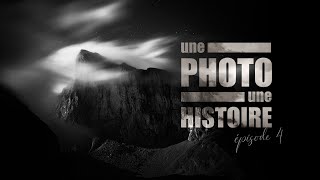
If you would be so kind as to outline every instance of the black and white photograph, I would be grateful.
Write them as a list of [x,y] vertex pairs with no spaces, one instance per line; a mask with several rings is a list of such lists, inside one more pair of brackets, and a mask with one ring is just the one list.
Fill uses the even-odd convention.
[[271,1],[236,0],[52,0],[9,0],[1,2],[1,36],[0,85],[3,156],[4,172],[10,179],[15,177],[50,179],[114,179],[118,178],[149,179],[184,178],[242,180],[253,179],[258,180],[277,179],[284,174],[283,169],[287,166],[288,120],[280,117],[282,107],[275,104],[281,102],[275,83],[281,74],[277,66],[280,59],[272,54],[271,16],[272,12]]

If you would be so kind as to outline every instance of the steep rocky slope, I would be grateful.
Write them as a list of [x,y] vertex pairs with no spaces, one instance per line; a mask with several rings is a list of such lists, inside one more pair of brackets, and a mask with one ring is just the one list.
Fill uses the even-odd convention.
[[86,84],[76,81],[73,86],[64,90],[60,96],[57,112],[59,118],[67,122],[76,123],[94,129],[98,136],[144,147],[163,147],[180,142],[186,139],[188,135],[187,129],[180,129],[180,95],[178,79],[171,74],[163,70],[152,68],[145,70],[136,69],[126,64],[116,64],[105,59],[98,54],[82,50],[77,57],[77,63],[88,63],[99,64],[99,67],[110,70],[119,69],[125,73],[118,78],[105,82]]

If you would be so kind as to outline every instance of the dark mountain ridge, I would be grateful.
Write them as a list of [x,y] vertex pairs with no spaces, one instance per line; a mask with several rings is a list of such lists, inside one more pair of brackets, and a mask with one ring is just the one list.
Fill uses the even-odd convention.
[[92,53],[82,49],[77,57],[77,63],[82,63],[99,64],[99,66],[109,70],[120,69],[126,73],[120,77],[112,80],[97,84],[86,84],[76,81],[73,86],[64,90],[59,97],[59,103],[57,107],[57,113],[59,118],[67,122],[76,123],[94,129],[98,136],[144,147],[163,147],[183,141],[188,138],[188,130],[180,128],[180,94],[178,78],[166,71],[154,68],[148,68],[147,70],[137,69],[124,63],[117,64],[108,60],[96,53]]

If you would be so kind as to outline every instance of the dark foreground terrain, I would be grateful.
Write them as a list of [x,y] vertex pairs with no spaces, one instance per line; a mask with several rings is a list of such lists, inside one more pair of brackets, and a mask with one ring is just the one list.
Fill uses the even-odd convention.
[[[178,161],[184,159],[187,152],[192,153],[192,148],[195,144],[191,142],[183,142],[167,148],[151,150],[121,144],[114,141],[107,141],[89,154],[84,152],[62,152],[56,136],[47,126],[24,105],[17,99],[15,94],[11,93],[7,88],[1,87],[0,92],[2,102],[0,107],[3,123],[2,136],[4,138],[2,152],[3,157],[2,162],[4,165],[4,175],[13,178],[17,177],[30,178],[54,178],[63,179],[73,177],[80,179],[88,179],[94,177],[104,178],[108,179],[112,177],[129,177],[133,178],[152,177],[158,168],[162,168],[159,175],[162,176],[168,175],[176,177],[186,173],[171,174],[172,170],[176,170],[180,167]],[[174,167],[165,169],[164,167],[171,158]],[[117,151],[116,155],[105,156],[110,151]],[[137,166],[139,171],[135,170]],[[167,157],[167,159],[162,158]]]

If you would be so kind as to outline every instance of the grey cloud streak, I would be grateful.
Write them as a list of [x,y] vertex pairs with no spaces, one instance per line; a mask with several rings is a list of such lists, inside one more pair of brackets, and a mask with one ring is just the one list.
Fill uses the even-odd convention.
[[[125,62],[139,68],[155,67],[167,68],[170,60],[165,54],[170,50],[170,45],[175,38],[164,35],[145,37],[138,39],[125,39],[130,32],[124,31],[119,32],[116,30],[125,28],[118,23],[128,18],[126,7],[126,1],[71,1],[68,3],[58,3],[43,1],[25,1],[20,4],[5,11],[8,16],[14,18],[5,20],[9,31],[3,34],[7,34],[12,31],[15,39],[9,38],[8,42],[4,42],[5,45],[14,47],[11,52],[5,52],[5,61],[0,63],[4,64],[1,68],[1,82],[10,87],[28,107],[55,131],[64,131],[61,138],[65,138],[64,133],[69,135],[70,128],[66,127],[56,120],[54,112],[57,95],[67,86],[71,84],[75,78],[74,72],[75,68],[75,58],[80,49],[86,49],[90,51],[98,53],[117,63]],[[107,81],[122,73],[103,70],[98,67],[88,66],[84,67],[87,72],[92,74],[92,79],[85,79],[95,81]],[[104,38],[99,38],[99,34],[103,34]],[[109,32],[113,35],[104,35]]]
[[52,23],[57,25],[56,29],[57,28],[63,30],[73,28],[73,35],[81,36],[89,33],[104,25],[107,25],[119,19],[125,15],[123,8],[125,2],[124,0],[120,0],[108,4],[97,7],[85,8],[85,4],[76,3],[72,3],[63,8],[59,11],[59,15],[54,19]]

